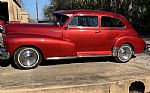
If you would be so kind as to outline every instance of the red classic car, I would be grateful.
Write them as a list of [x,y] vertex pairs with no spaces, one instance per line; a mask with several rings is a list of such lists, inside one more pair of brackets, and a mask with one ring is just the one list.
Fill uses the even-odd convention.
[[23,69],[31,69],[36,67],[40,64],[42,60],[63,59],[75,58],[80,57],[94,57],[113,56],[117,62],[128,62],[132,57],[135,53],[139,53],[144,52],[146,44],[145,43],[124,17],[120,15],[115,13],[102,11],[84,10],[71,10],[69,11],[57,11],[53,13],[57,20],[52,24],[10,24],[5,27],[3,34],[4,38],[3,39],[4,45],[1,49],[1,59],[6,59],[10,57],[13,57],[15,63],[18,68]]

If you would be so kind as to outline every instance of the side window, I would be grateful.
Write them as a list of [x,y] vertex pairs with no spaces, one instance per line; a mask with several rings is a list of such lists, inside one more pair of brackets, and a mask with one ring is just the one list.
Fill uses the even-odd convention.
[[119,19],[110,17],[102,16],[101,19],[101,26],[104,27],[125,27],[125,24],[120,20]]
[[73,18],[70,22],[68,26],[71,27],[79,26],[78,25],[78,17],[77,16],[73,17]]
[[72,27],[76,26],[89,27],[97,27],[98,25],[98,17],[96,16],[77,16],[73,17],[73,18],[68,25],[70,26],[74,26]]

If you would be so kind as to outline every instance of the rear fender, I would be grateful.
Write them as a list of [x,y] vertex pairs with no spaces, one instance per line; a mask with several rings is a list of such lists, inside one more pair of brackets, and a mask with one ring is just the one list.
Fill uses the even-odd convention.
[[123,36],[119,38],[115,41],[113,49],[113,53],[115,48],[115,50],[118,48],[122,45],[125,44],[129,44],[133,49],[134,53],[139,53],[144,52],[145,48],[146,45],[144,40],[142,38],[133,36]]

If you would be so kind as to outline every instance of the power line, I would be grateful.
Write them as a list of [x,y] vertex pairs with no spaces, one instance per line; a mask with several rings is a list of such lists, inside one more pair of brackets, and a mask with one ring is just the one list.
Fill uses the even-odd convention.
[[36,0],[36,9],[37,19],[37,23],[39,19],[38,18],[38,0]]

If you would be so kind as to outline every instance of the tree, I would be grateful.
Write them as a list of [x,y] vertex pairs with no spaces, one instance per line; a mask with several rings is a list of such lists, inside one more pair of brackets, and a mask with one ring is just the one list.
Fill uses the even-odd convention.
[[137,30],[139,34],[145,35],[146,34],[150,34],[150,32],[148,32],[148,29],[150,29],[150,0],[50,0],[51,3],[52,1],[51,5],[44,8],[44,15],[47,17],[51,16],[51,14],[53,11],[60,10],[70,10],[85,9],[96,10],[109,11],[116,12],[126,17],[132,24]]

